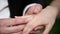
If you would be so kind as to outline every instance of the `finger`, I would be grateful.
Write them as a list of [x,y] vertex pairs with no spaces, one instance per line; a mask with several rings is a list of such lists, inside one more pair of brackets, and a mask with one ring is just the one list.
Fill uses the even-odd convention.
[[[38,34],[39,31],[33,31],[28,34]],[[11,33],[14,34],[21,34],[23,32],[21,31],[16,33]]]
[[23,31],[23,34],[29,34],[35,27],[41,25],[39,23],[29,22],[26,26]]
[[11,33],[14,34],[21,34],[23,32],[21,31],[16,33]]
[[23,34],[28,34],[32,31],[34,27],[30,26],[32,25],[27,25],[24,29],[22,33]]
[[26,14],[27,15],[35,14],[39,13],[42,9],[42,6],[40,4],[36,4],[38,5],[35,5],[29,8]]
[[[30,32],[36,27],[40,25],[43,25],[43,21],[41,20],[38,19],[40,18],[35,18],[29,22],[26,26],[23,31],[23,34],[29,34],[29,32]],[[36,23],[36,21],[37,21],[37,22]]]
[[40,30],[36,30],[38,31],[32,31],[28,34],[36,34],[40,32]]
[[49,34],[49,33],[53,26],[53,24],[49,23],[51,24],[46,25],[46,27],[43,33],[44,34]]
[[20,32],[22,30],[24,30],[22,29],[26,26],[24,25],[18,25],[20,26],[16,26],[8,27],[4,27],[0,28],[0,33],[2,34],[6,34],[11,33]]
[[[28,34],[37,34],[41,31],[39,30],[37,31],[32,31]],[[23,32],[21,31],[16,33],[11,33],[14,34],[21,34]]]
[[0,26],[11,26],[17,24],[26,23],[26,21],[25,23],[26,19],[22,18],[18,19],[15,19],[17,20],[11,19],[4,19],[0,21]]
[[43,33],[44,34],[48,34],[51,28],[51,26],[48,27],[47,25]]
[[24,16],[22,17],[17,18],[13,19],[15,18],[4,19],[0,19],[0,26],[7,26],[19,24],[23,23],[27,23],[28,20],[27,17],[32,17],[30,16]]
[[33,15],[29,15],[25,16],[15,16],[15,18],[28,18],[32,16]]
[[32,31],[28,34],[38,34],[43,27],[44,29],[44,26],[38,26],[34,28],[33,31]]
[[[29,21],[34,18],[35,15],[26,15],[23,17],[21,18],[27,18],[26,21]],[[14,17],[19,19],[20,17],[21,16],[16,16]]]
[[43,26],[38,26],[34,28],[34,31],[39,30],[45,27]]

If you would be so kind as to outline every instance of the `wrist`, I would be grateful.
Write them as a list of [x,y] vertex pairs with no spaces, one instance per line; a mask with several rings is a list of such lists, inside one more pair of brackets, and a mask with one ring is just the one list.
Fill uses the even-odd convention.
[[[59,8],[56,6],[50,6],[52,5],[48,6],[45,8],[52,10],[51,12],[50,10],[51,14],[53,11],[53,14],[55,14],[56,18],[57,17],[59,12]],[[53,16],[54,16],[54,15],[53,15]]]
[[57,18],[60,18],[60,12],[59,7],[55,6],[50,6],[52,7],[56,10],[59,10],[55,12],[57,13]]
[[57,7],[59,11],[58,14],[57,18],[60,18],[60,0],[53,0],[51,4],[50,5],[50,6]]

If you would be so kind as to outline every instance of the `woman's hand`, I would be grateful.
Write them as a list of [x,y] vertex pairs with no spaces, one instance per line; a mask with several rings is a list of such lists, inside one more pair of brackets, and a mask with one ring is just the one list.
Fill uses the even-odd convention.
[[[29,20],[33,17],[31,16],[22,16],[24,17],[19,16],[21,17],[12,18],[4,19],[0,19],[0,34],[9,34],[7,33],[12,34],[19,34],[23,32],[20,30],[24,30],[22,29],[24,28],[26,24],[22,24],[25,23],[27,23],[27,20]],[[40,10],[41,12],[42,6],[38,4],[38,5],[33,6],[27,11],[26,15],[30,15],[28,14],[32,15],[30,14],[35,14],[39,13]],[[35,33],[36,34],[37,31],[33,31],[30,33]],[[30,10],[33,8],[35,10]],[[27,18],[29,19],[26,19]],[[42,28],[42,27],[41,26],[41,28]],[[36,29],[37,29],[37,28],[36,27]]]
[[[33,16],[21,16],[18,18],[10,18],[0,19],[0,34],[14,34],[14,33],[18,34],[19,32],[19,34],[23,32],[20,32],[24,29],[26,22],[27,24],[29,20],[31,17]],[[28,18],[29,18],[29,19],[28,19]]]
[[[30,7],[27,11],[25,15],[35,15],[41,12],[42,8],[42,5],[41,4],[37,4],[35,5]],[[33,33],[31,34],[35,33],[35,34],[39,32],[37,32],[35,31],[40,31],[41,28],[42,30],[43,26],[37,26],[37,27],[33,29],[35,32],[31,32]]]
[[40,25],[40,26],[43,25],[45,26],[45,29],[43,33],[41,34],[48,34],[51,29],[53,26],[55,22],[55,21],[58,11],[59,10],[55,7],[49,6],[47,7],[40,12],[39,14],[35,15],[35,17],[30,21],[29,22],[24,29],[22,34],[28,34],[36,27]]

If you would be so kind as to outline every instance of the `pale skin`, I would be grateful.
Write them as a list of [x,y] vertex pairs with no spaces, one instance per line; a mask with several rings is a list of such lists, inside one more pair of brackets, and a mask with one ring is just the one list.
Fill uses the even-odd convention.
[[[34,19],[29,22],[29,23],[27,23],[26,27],[24,28],[24,30],[23,30],[23,34],[24,32],[27,34],[31,31],[33,28],[39,25],[39,24],[38,24],[35,26],[34,24],[31,24],[32,23],[35,22],[35,20],[37,17],[34,17]],[[31,29],[31,30],[29,30],[30,28],[28,28],[28,32],[25,32],[25,31],[27,31],[26,29],[28,24],[30,23],[31,25],[34,25],[34,27]],[[45,25],[45,24],[48,24],[48,23],[44,23],[44,26],[48,27],[48,29],[47,30],[45,30],[45,32],[43,34],[46,34],[46,31],[48,31],[49,33],[50,30],[49,27]],[[53,25],[55,20],[56,20],[51,18],[53,23],[50,27],[51,28]],[[21,31],[16,33],[16,32],[15,33],[11,33],[11,34],[20,34],[21,33]],[[43,10],[43,12],[41,11],[42,12],[41,15],[43,14],[43,15],[46,15],[43,13],[46,9]],[[56,18],[57,12],[55,13],[56,14],[54,18]],[[40,17],[41,18],[40,14],[38,15],[38,17]],[[22,23],[21,21],[19,24]],[[43,25],[42,22],[41,25]],[[48,13],[50,12],[47,11]],[[50,23],[51,21],[49,21]],[[51,10],[51,9],[48,9]],[[37,15],[34,15],[37,16]],[[44,18],[44,17],[42,16]],[[23,20],[22,20],[24,22]],[[44,21],[42,20],[42,21]],[[10,23],[8,22],[8,23]],[[30,22],[32,22],[30,23]],[[31,13],[32,14],[32,13]],[[19,20],[20,20],[20,19]],[[47,20],[47,19],[46,19]],[[48,19],[49,20],[49,19]],[[38,20],[39,21],[39,20]],[[40,26],[41,27],[41,26]],[[22,29],[23,29],[23,28]],[[48,34],[48,33],[47,34]]]
[[[44,25],[45,27],[45,31],[41,34],[49,34],[49,33],[53,26],[55,22],[55,20],[58,14],[60,7],[60,3],[59,5],[60,1],[59,3],[60,0],[54,0],[49,7],[46,8],[41,11],[39,15],[38,13],[38,18],[36,14],[36,17],[29,22],[24,29],[22,34],[30,34],[28,33],[32,31],[32,28],[33,30],[36,26],[40,25]],[[60,18],[59,15],[58,17]],[[60,16],[60,13],[59,14]],[[44,19],[43,20],[43,18],[44,18]],[[46,20],[46,18],[47,18],[47,19]],[[37,23],[36,24],[36,22],[37,22]],[[45,22],[46,22],[46,23],[45,24]]]
[[[36,15],[37,17],[34,16],[36,18],[32,19],[32,22],[30,22],[27,24],[27,26],[25,30],[23,30],[23,34],[27,34],[32,31],[30,29],[32,29],[33,30],[33,28],[35,28],[38,25],[39,27],[41,27],[41,25],[47,26],[45,28],[47,29],[43,32],[43,34],[48,34],[51,29],[53,26],[57,15],[58,13],[58,8],[57,7],[49,6],[41,11],[40,14],[38,16]],[[41,22],[40,24],[39,23],[36,23],[36,22]],[[42,18],[45,18],[45,19],[42,19]],[[40,21],[40,19],[42,20]],[[53,8],[55,8],[53,9]],[[44,15],[42,16],[42,15]],[[55,15],[53,16],[53,15]],[[40,17],[42,17],[40,18]],[[46,18],[48,18],[46,19]],[[35,21],[37,21],[35,22]],[[42,23],[42,22],[44,22]],[[34,27],[32,28],[32,27]],[[47,9],[47,10],[46,10]],[[52,13],[51,13],[52,12]],[[54,13],[55,12],[55,13]],[[46,22],[46,23],[45,23]],[[51,23],[50,22],[51,22]],[[36,23],[36,24],[35,24]],[[40,26],[39,25],[40,25]]]
[[49,5],[54,6],[59,8],[59,12],[57,18],[60,18],[60,0],[55,0]]
[[[17,18],[12,18],[0,19],[0,34],[12,34],[17,33],[18,34],[19,33],[20,34],[23,29],[24,28],[26,23],[28,23],[29,19],[30,21],[32,16],[31,15],[29,16],[25,16]],[[34,32],[33,30],[32,32]],[[20,21],[20,19],[21,19],[21,20]],[[19,25],[18,26],[18,24],[19,24]]]
[[[48,34],[51,29],[53,27],[55,20],[58,13],[58,8],[57,7],[49,6],[47,8],[44,9],[39,13],[40,14],[34,15],[35,18],[34,18],[31,21],[29,21],[29,23],[26,25],[27,27],[23,30],[23,34],[29,34],[31,32],[31,30],[33,30],[35,27],[37,28],[36,26],[41,27],[41,25],[44,25],[45,26],[45,31],[43,32],[43,34]],[[53,8],[55,8],[53,9]],[[53,12],[51,13],[51,12]],[[53,15],[55,15],[53,16]],[[35,22],[35,21],[37,21]],[[47,9],[47,10],[46,10]],[[55,13],[54,12],[55,12]],[[44,19],[43,19],[44,18]],[[36,22],[37,22],[37,23]],[[36,23],[36,24],[35,23]],[[40,24],[39,23],[40,23]],[[39,26],[40,25],[40,26]],[[33,28],[32,28],[33,27]]]
[[[27,22],[30,20],[32,20],[30,19],[34,17],[28,14],[32,14],[32,13],[35,14],[39,13],[40,10],[41,12],[42,6],[39,6],[40,5],[39,4],[35,6],[31,6],[34,7],[32,8],[37,7],[38,8],[38,10],[31,13],[30,11],[30,13],[27,13],[31,10],[27,10],[29,11],[25,14],[30,16],[22,16],[14,18],[10,18],[0,19],[0,34],[9,34],[7,33],[12,34],[21,34],[22,31],[20,30],[24,30],[23,29],[25,26],[24,24],[29,23]],[[33,31],[30,33],[35,33],[35,34],[39,31]],[[21,24],[22,25],[17,25],[17,24]],[[40,30],[42,27],[41,25]],[[38,7],[37,6],[41,7],[39,8]],[[21,23],[25,23],[23,24]],[[35,10],[36,9],[34,9],[34,10]],[[33,11],[33,10],[32,9],[32,11]]]
[[[26,26],[24,29],[22,34],[29,34],[29,32],[31,32],[35,27],[41,25],[39,26],[44,25],[45,27],[45,31],[41,34],[48,34],[52,27],[55,22],[56,17],[58,12],[58,9],[54,8],[56,9],[53,9],[54,7],[49,6],[47,7],[40,12],[40,13],[35,16],[34,17],[30,22],[29,20],[29,24],[28,22]],[[47,10],[46,11],[46,9],[47,9]],[[50,10],[50,11],[49,12],[49,10]]]
[[[13,28],[12,25],[20,24],[25,22],[26,18],[20,18],[21,20],[18,19],[17,20],[20,21],[16,23],[16,19],[6,18],[6,19],[2,19],[0,20],[0,34],[8,34],[8,33],[12,33],[12,32],[18,32],[18,30],[22,30],[22,28],[24,27],[24,25],[21,25],[21,26],[14,26]],[[20,29],[21,28],[21,29]]]
[[[8,33],[17,32],[21,30],[24,30],[22,29],[26,26],[24,24],[28,23],[28,21],[32,19],[33,16],[29,15],[30,16],[26,16],[15,18],[10,18],[0,19],[0,33],[6,33],[4,34]],[[21,20],[20,21],[20,19],[21,19]],[[19,25],[18,26],[18,24],[19,24]],[[12,30],[13,30],[13,31],[12,32]]]

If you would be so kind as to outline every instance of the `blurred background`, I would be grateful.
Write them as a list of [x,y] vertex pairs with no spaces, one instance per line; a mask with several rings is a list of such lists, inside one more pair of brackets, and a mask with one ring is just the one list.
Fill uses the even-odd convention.
[[60,34],[60,19],[56,19],[56,21],[54,25],[54,26],[50,32],[50,34]]

